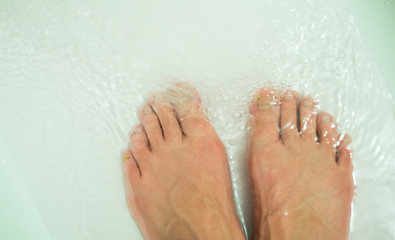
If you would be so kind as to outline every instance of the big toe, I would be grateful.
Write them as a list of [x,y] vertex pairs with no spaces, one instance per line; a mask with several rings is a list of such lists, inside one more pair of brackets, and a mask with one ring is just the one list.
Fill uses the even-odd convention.
[[252,103],[250,108],[251,118],[250,122],[251,128],[250,135],[252,139],[253,143],[259,143],[260,145],[264,145],[272,143],[279,141],[279,131],[280,109],[280,97],[277,91],[271,88],[263,88],[258,91]]
[[197,91],[195,87],[190,84],[183,82],[175,84],[177,85],[167,91],[169,101],[173,104],[175,112],[181,126],[183,133],[187,136],[202,133],[198,130],[202,126],[206,126],[210,125],[205,114],[203,112],[201,108],[201,101],[200,96]]

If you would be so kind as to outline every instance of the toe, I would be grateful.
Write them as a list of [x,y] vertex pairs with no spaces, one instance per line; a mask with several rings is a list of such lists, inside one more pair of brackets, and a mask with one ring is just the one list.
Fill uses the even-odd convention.
[[351,167],[352,169],[352,162],[351,164],[352,155],[352,151],[350,145],[352,141],[351,137],[347,134],[341,134],[338,141],[339,143],[337,149],[337,163],[341,168],[348,169]]
[[136,159],[140,162],[138,163],[143,163],[145,158],[147,158],[151,153],[147,136],[144,129],[142,125],[137,125],[132,132],[130,136],[130,148],[133,155],[135,159]]
[[131,184],[135,182],[133,181],[136,180],[140,178],[141,177],[141,173],[140,168],[137,162],[134,158],[132,153],[130,150],[126,150],[123,154],[122,159],[123,162],[122,167],[124,173],[124,177],[127,184]]
[[317,128],[316,119],[318,108],[318,103],[314,101],[314,99],[310,96],[306,96],[301,100],[299,108],[300,120],[300,124],[299,128],[301,133],[301,136],[302,140],[313,143],[317,143]]
[[336,160],[338,168],[340,171],[342,178],[343,176],[343,181],[342,183],[345,188],[345,190],[347,190],[349,194],[349,201],[351,202],[354,195],[354,191],[355,187],[353,176],[352,151],[351,144],[352,140],[350,136],[347,134],[341,134],[338,141],[339,143],[336,154]]
[[182,139],[182,132],[179,124],[177,119],[175,115],[175,111],[173,107],[167,97],[163,94],[157,94],[151,99],[150,103],[153,107],[153,109],[159,118],[160,124],[162,128],[165,141],[178,141]]
[[280,99],[279,95],[277,91],[271,88],[265,88],[258,91],[253,101],[250,110],[251,116],[251,129],[250,134],[252,138],[254,144],[254,142],[260,143],[260,146],[277,142],[279,141],[279,128],[280,108],[279,103]]
[[297,124],[297,111],[298,93],[295,91],[287,91],[283,94],[282,98],[280,122],[281,122],[281,138],[285,145],[289,144],[293,145],[295,142],[300,140]]
[[320,147],[327,149],[332,149],[334,154],[335,153],[336,147],[336,143],[338,139],[337,125],[335,120],[333,116],[325,112],[319,112],[317,116],[317,127],[318,139]]
[[139,118],[145,130],[151,149],[152,150],[153,150],[159,146],[163,141],[163,134],[158,117],[157,116],[150,105],[146,104],[147,105],[143,106],[139,113]]
[[175,87],[167,90],[168,97],[170,101],[173,105],[175,110],[176,115],[181,126],[182,132],[187,136],[196,135],[206,133],[203,131],[201,131],[201,127],[211,126],[208,121],[207,117],[203,112],[200,105],[201,101],[200,97],[196,89],[192,85],[182,82],[184,83],[177,83]]

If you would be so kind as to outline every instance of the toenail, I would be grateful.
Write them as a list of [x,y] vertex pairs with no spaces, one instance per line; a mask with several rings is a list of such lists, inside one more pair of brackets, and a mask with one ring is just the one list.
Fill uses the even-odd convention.
[[347,146],[351,144],[352,140],[350,138],[346,138],[343,143],[346,147]]
[[141,133],[142,131],[142,129],[141,128],[137,128],[134,130],[134,134],[136,134],[136,135]]
[[331,121],[330,117],[328,116],[324,116],[323,118],[322,116],[322,121],[325,123],[330,123]]
[[153,112],[151,108],[152,107],[146,106],[148,107],[145,107],[143,111],[145,115],[146,114],[151,114]]
[[312,107],[314,103],[313,99],[306,99],[303,103],[304,106],[307,107]]
[[259,109],[268,109],[272,108],[273,102],[273,98],[271,97],[258,97],[257,101],[257,105]]
[[191,101],[192,97],[188,95],[186,96],[185,96],[181,98],[180,99],[181,103],[185,103]]
[[124,155],[122,159],[123,162],[125,162],[129,160],[129,156],[125,155]]
[[285,96],[285,100],[289,101],[294,99],[294,95],[291,93],[286,93]]

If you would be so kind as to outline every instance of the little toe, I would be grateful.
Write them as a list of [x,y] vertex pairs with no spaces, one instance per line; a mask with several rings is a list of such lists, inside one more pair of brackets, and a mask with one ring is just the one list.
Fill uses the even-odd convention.
[[289,144],[293,145],[295,142],[300,140],[297,124],[297,108],[298,96],[298,92],[290,90],[284,93],[282,97],[281,112],[280,120],[281,124],[281,138],[285,145]]
[[207,116],[203,112],[200,105],[201,101],[200,97],[196,89],[191,85],[187,83],[183,82],[181,83],[177,83],[175,88],[168,89],[167,93],[170,101],[174,106],[175,112],[181,126],[182,132],[187,136],[199,134],[204,134],[204,131],[200,131],[201,127],[211,126],[208,121]]
[[341,174],[344,178],[344,186],[346,186],[348,190],[349,194],[350,202],[353,196],[355,186],[354,183],[353,174],[352,153],[352,149],[350,146],[351,142],[351,138],[349,135],[345,134],[342,141],[340,143],[337,150],[336,157],[337,165],[341,173]]
[[339,143],[337,149],[337,158],[336,160],[338,165],[342,168],[348,168],[352,167],[351,158],[352,160],[352,151],[350,147],[350,145],[352,141],[351,137],[347,134],[341,134],[338,141]]
[[147,104],[143,106],[139,112],[139,118],[144,128],[146,135],[147,135],[151,150],[153,150],[158,147],[163,141],[163,134],[161,126],[158,118],[156,114],[150,105]]
[[151,153],[149,144],[148,139],[143,126],[141,125],[137,125],[132,132],[130,136],[130,146],[131,152],[136,160],[138,160],[140,164],[144,164],[144,163]]
[[279,135],[280,108],[279,104],[280,100],[280,97],[277,91],[271,88],[263,88],[258,91],[254,99],[250,108],[250,112],[252,116],[250,121],[251,123],[251,129],[250,133],[253,142],[259,143],[260,146],[264,145],[278,142],[280,140]]
[[324,148],[333,150],[334,154],[336,150],[336,143],[338,139],[337,125],[335,120],[333,116],[328,113],[324,112],[320,112],[317,116],[317,130],[319,145]]
[[316,144],[317,142],[317,128],[316,119],[318,108],[318,103],[314,101],[314,99],[310,96],[306,96],[302,98],[299,107],[300,120],[300,124],[299,128],[301,133],[301,136],[302,140],[310,142]]
[[158,117],[162,128],[165,141],[178,141],[182,139],[182,132],[173,107],[169,100],[165,94],[158,94],[152,97],[150,103],[152,105],[154,110]]

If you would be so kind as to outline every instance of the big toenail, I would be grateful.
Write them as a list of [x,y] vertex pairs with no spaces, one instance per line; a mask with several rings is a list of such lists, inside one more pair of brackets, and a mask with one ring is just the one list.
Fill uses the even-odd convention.
[[191,101],[192,97],[188,95],[186,96],[185,96],[181,98],[180,99],[181,103],[185,103]]
[[304,106],[307,107],[312,107],[314,103],[313,99],[306,99],[303,103]]
[[294,95],[291,93],[286,93],[285,96],[285,100],[289,101],[294,99]]
[[330,117],[329,116],[326,116],[322,117],[323,122],[326,123],[330,123],[331,121]]
[[258,97],[257,101],[257,105],[259,109],[268,109],[272,108],[273,101],[274,101],[272,97]]

